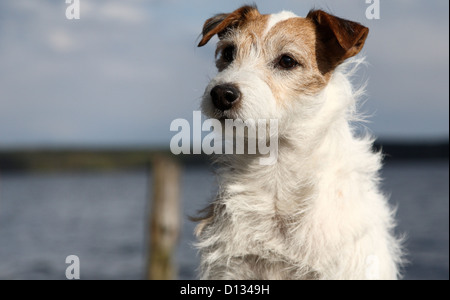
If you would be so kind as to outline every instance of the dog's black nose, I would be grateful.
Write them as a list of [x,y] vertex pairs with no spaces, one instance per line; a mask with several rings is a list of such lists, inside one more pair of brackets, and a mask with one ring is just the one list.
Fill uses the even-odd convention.
[[213,102],[216,108],[222,111],[230,109],[240,100],[241,95],[239,89],[235,85],[231,84],[221,84],[223,85],[218,85],[213,88],[210,93]]

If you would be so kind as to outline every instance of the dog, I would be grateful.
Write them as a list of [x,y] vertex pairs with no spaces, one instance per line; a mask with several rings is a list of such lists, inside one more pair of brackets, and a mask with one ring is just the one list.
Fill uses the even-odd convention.
[[199,47],[205,46],[215,34],[219,39],[216,54],[218,73],[207,86],[201,104],[203,114],[222,122],[226,119],[278,119],[278,155],[275,164],[261,165],[257,155],[221,155],[216,158],[219,189],[215,200],[208,206],[196,228],[197,244],[201,258],[200,279],[251,280],[302,279],[398,279],[402,254],[400,239],[394,236],[394,213],[379,188],[382,154],[373,150],[373,139],[367,134],[357,137],[351,124],[356,115],[356,101],[360,93],[351,84],[349,66],[364,46],[369,30],[360,24],[334,16],[321,10],[311,10],[305,18],[286,11],[270,15],[262,15],[255,6],[244,6],[231,13],[216,15],[205,22]]

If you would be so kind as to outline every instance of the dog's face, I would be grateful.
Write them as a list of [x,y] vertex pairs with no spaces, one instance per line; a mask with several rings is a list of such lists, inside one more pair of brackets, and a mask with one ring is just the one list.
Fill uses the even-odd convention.
[[255,7],[245,6],[229,14],[221,14],[207,20],[203,29],[203,37],[199,46],[205,45],[216,33],[220,40],[217,46],[216,63],[219,72],[206,88],[202,104],[203,113],[209,117],[220,119],[282,119],[285,113],[292,110],[293,104],[300,104],[304,98],[318,94],[326,85],[334,69],[346,59],[357,54],[362,49],[369,30],[357,23],[338,18],[321,11],[311,11],[305,19],[285,11],[275,15],[261,15]]

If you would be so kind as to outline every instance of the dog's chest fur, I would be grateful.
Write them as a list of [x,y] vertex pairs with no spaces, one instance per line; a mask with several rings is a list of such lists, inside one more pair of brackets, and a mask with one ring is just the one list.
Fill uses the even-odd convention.
[[[336,150],[334,158],[315,154],[302,155],[301,148],[281,148],[276,166],[260,168],[256,159],[243,156],[233,162],[231,157],[224,157],[226,167],[218,169],[220,190],[216,201],[212,204],[210,216],[199,225],[199,246],[202,251],[202,266],[204,278],[219,279],[349,279],[364,278],[367,257],[374,255],[387,256],[389,261],[382,277],[395,279],[396,273],[394,262],[390,257],[395,250],[395,243],[392,249],[385,248],[391,236],[385,235],[392,223],[389,209],[383,197],[377,192],[376,171],[379,167],[379,156],[370,152],[368,140],[357,142],[367,153],[359,153],[367,162],[365,166],[349,168],[345,161],[328,166],[341,155],[358,154],[330,148],[332,141],[322,141],[321,149]],[[319,160],[314,155],[318,155],[323,159]]]

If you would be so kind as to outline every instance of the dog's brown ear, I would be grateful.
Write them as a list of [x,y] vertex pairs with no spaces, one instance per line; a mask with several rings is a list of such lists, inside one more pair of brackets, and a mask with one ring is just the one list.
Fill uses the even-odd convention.
[[202,34],[202,39],[197,47],[201,47],[207,44],[210,39],[216,34],[218,34],[220,38],[225,32],[231,28],[235,28],[242,24],[246,20],[249,15],[256,14],[260,14],[255,6],[244,6],[231,13],[227,14],[219,14],[211,18],[206,21],[203,27]]
[[314,10],[309,12],[307,18],[311,19],[316,26],[317,38],[320,43],[317,48],[318,53],[328,64],[323,66],[325,73],[334,68],[346,59],[356,55],[360,52],[364,45],[369,32],[369,29],[358,23],[337,17],[320,10]]

